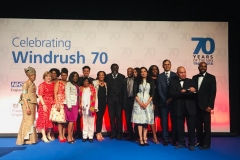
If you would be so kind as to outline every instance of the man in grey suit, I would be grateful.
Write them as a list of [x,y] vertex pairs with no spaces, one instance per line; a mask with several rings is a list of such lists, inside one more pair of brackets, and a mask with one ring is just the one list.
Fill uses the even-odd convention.
[[[160,103],[159,101],[160,107],[161,119],[162,135],[163,145],[166,146],[168,145],[168,116],[169,112],[171,113],[171,104],[172,98],[168,95],[168,91],[169,85],[172,79],[177,77],[176,73],[175,73],[169,70],[171,70],[171,64],[170,60],[167,59],[163,61],[162,66],[164,70],[165,71],[158,75],[158,90],[160,98]],[[176,145],[177,139],[177,132],[176,119],[174,115],[173,114],[170,114],[171,118],[172,128],[172,144],[175,145]]]

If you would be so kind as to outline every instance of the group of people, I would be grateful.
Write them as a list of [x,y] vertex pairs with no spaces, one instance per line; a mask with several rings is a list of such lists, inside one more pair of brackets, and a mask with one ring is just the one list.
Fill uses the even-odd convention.
[[[198,64],[199,73],[191,78],[193,79],[186,78],[186,69],[182,66],[178,67],[176,73],[171,71],[171,61],[167,59],[163,61],[162,66],[164,70],[161,74],[157,65],[153,65],[148,69],[144,67],[138,68],[127,68],[127,77],[118,72],[120,67],[115,63],[111,65],[111,73],[107,74],[103,71],[98,71],[96,80],[90,77],[90,67],[85,65],[82,69],[83,75],[81,78],[77,72],[73,72],[68,76],[68,71],[65,67],[60,71],[54,68],[44,73],[43,78],[44,82],[39,85],[37,94],[34,82],[36,75],[35,69],[31,67],[24,69],[28,79],[23,85],[23,89],[20,100],[23,112],[23,118],[18,135],[17,141],[17,145],[37,143],[36,130],[42,132],[42,141],[47,142],[54,140],[54,136],[52,132],[53,125],[58,125],[59,141],[62,142],[74,143],[75,141],[73,134],[74,124],[76,121],[77,127],[76,135],[82,138],[82,142],[93,142],[94,132],[94,117],[96,117],[96,139],[99,141],[105,140],[101,133],[103,118],[107,104],[111,128],[111,134],[109,138],[120,140],[122,139],[122,110],[125,110],[125,114],[128,133],[128,140],[137,140],[140,146],[148,146],[147,136],[148,126],[151,126],[153,137],[152,141],[157,144],[159,143],[156,132],[155,117],[159,116],[161,120],[162,136],[162,142],[165,147],[169,144],[168,119],[168,115],[170,114],[172,129],[172,136],[171,143],[177,148],[186,148],[186,142],[184,136],[184,123],[186,118],[188,130],[188,147],[191,151],[195,150],[195,146],[200,146],[200,150],[209,149],[211,144],[211,112],[214,108],[214,102],[216,94],[216,81],[215,77],[207,72],[207,65],[204,61]],[[37,106],[38,117],[36,121],[36,128],[34,125],[36,106]],[[81,131],[80,121],[81,117],[83,122],[83,128]],[[197,140],[195,143],[195,128],[197,135]],[[64,136],[67,128],[67,137]],[[36,101],[39,97],[39,103]]]

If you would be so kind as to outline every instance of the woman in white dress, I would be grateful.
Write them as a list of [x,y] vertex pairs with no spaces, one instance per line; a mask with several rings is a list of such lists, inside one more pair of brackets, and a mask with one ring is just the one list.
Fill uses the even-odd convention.
[[148,72],[146,68],[142,67],[141,69],[140,67],[140,73],[141,75],[139,80],[134,83],[134,87],[133,91],[135,98],[132,115],[132,122],[138,125],[139,138],[139,142],[140,146],[148,146],[147,139],[147,133],[148,125],[150,124],[154,124],[154,110],[152,101],[155,90],[155,85],[151,78],[151,77],[148,76]]

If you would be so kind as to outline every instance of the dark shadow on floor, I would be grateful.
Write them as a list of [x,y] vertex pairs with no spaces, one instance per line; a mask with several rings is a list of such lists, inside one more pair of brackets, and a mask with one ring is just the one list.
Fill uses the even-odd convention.
[[1,157],[16,150],[24,150],[27,148],[25,147],[0,147],[0,157]]

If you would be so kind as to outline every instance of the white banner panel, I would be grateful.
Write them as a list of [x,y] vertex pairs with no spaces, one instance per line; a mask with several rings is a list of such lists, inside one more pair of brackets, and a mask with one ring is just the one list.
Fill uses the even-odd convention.
[[23,68],[30,66],[34,67],[37,71],[37,78],[35,82],[37,86],[43,81],[42,78],[43,73],[51,68],[68,68],[70,72],[76,71],[82,76],[82,67],[88,64],[91,68],[91,76],[95,78],[98,71],[102,70],[109,74],[111,63],[117,63],[120,67],[119,72],[125,75],[128,67],[148,67],[153,64],[159,66],[160,72],[162,72],[162,60],[169,59],[172,63],[172,71],[176,71],[177,66],[184,66],[187,71],[187,77],[191,78],[193,75],[198,74],[197,63],[205,60],[208,64],[208,72],[216,76],[217,80],[217,93],[214,112],[212,116],[212,132],[230,132],[229,119],[228,54],[228,22],[169,22],[147,21],[112,21],[78,20],[52,20],[30,19],[0,19],[0,62],[1,67],[0,74],[0,115],[1,119],[0,124],[0,133],[17,133],[21,122],[21,106],[17,104],[21,90],[22,82],[27,80]]

